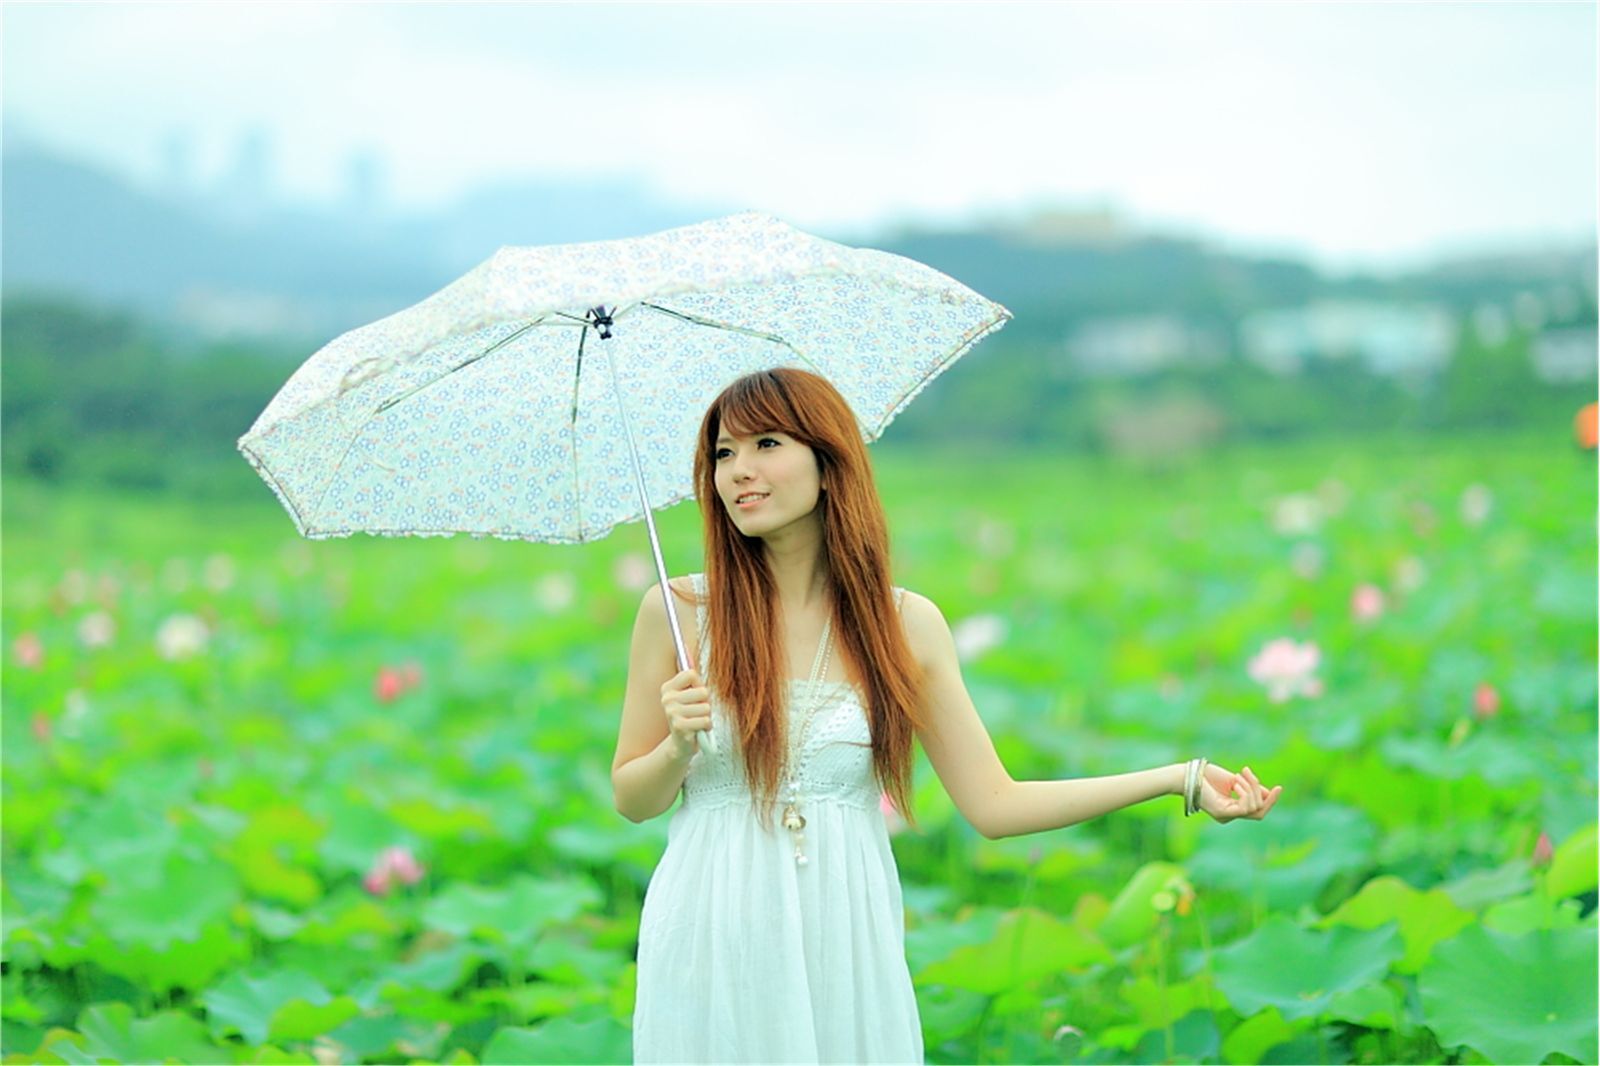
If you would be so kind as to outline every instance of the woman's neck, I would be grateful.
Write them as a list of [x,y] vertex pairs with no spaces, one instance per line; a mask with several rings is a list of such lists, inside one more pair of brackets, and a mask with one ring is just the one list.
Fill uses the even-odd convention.
[[805,612],[826,604],[828,597],[828,573],[822,546],[820,524],[796,523],[783,531],[783,535],[764,540],[764,554],[778,594],[781,609],[786,612]]

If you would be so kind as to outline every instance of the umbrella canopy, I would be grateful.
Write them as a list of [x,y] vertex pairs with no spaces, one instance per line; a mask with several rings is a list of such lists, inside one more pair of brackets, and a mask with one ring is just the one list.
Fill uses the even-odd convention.
[[305,537],[455,534],[566,543],[598,540],[619,524],[648,516],[637,482],[656,508],[690,497],[696,429],[709,403],[734,377],[779,365],[803,366],[827,377],[854,409],[866,441],[875,440],[924,385],[1010,316],[1007,310],[930,267],[901,256],[820,240],[765,214],[745,213],[632,239],[542,247],[507,247],[423,302],[334,339],[297,370],[237,445],[278,496]]

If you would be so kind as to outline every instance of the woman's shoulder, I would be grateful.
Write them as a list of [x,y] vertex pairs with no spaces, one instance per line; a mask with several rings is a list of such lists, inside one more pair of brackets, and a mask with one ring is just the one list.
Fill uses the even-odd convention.
[[[669,577],[668,583],[674,594],[675,601],[682,605],[694,606],[699,600],[697,589],[703,585],[703,575],[697,573]],[[660,582],[653,582],[644,590],[639,609],[642,614],[658,614],[664,618],[666,613]]]
[[906,635],[915,656],[920,662],[927,663],[943,645],[952,640],[949,626],[941,610],[932,599],[908,588],[900,588],[901,602],[900,611],[903,618]]
[[937,605],[929,598],[905,586],[895,586],[894,590],[903,612],[914,612],[925,613],[931,611],[935,613],[939,612]]

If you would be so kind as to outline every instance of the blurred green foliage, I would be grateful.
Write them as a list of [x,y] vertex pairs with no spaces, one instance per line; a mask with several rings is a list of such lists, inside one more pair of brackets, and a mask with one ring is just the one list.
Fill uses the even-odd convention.
[[[919,754],[914,799],[921,828],[891,837],[905,890],[908,956],[931,1062],[1594,1062],[1596,1058],[1596,456],[1573,448],[1565,423],[1535,433],[1236,445],[1165,469],[1053,449],[872,451],[893,534],[896,581],[933,598],[957,630],[965,680],[1008,771],[1019,780],[1115,774],[1204,754],[1233,770],[1246,763],[1285,793],[1267,820],[1218,826],[1167,797],[1057,832],[990,842],[972,831]],[[270,492],[224,501],[7,479],[0,612],[4,656],[1,1037],[5,1062],[620,1062],[628,1053],[640,901],[666,840],[666,816],[635,826],[613,811],[609,780],[645,537],[635,524],[580,548],[465,538],[301,540]],[[1319,693],[1273,701],[1248,668],[1265,644],[1283,636],[1317,646]],[[662,545],[674,573],[700,568],[699,514],[687,503],[660,514]],[[407,848],[420,877],[373,885],[373,873],[389,847]]]

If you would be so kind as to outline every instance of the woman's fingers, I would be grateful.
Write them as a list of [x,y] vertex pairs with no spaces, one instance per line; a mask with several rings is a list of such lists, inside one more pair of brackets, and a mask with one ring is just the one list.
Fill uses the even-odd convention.
[[1263,818],[1282,793],[1282,785],[1266,788],[1251,768],[1244,765],[1236,774],[1214,763],[1207,763],[1205,784],[1215,796],[1211,811],[1221,822],[1240,817]]

